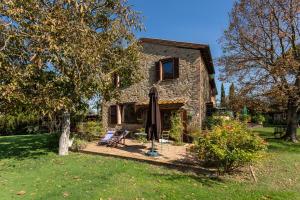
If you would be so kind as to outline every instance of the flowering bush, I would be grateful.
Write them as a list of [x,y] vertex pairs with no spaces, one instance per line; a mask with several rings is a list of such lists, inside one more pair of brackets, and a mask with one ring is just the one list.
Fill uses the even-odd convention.
[[220,125],[213,127],[212,131],[209,132],[201,137],[198,142],[194,148],[197,154],[196,154],[199,158],[207,163],[215,164],[217,167],[225,172],[227,172],[245,164],[249,163],[260,157],[262,151],[266,149],[266,145],[265,141],[248,129],[245,124],[238,121],[233,120],[225,121]]

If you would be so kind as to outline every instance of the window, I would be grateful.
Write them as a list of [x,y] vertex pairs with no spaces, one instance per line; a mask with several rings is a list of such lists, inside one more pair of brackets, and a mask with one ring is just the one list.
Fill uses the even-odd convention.
[[124,104],[123,107],[123,122],[126,123],[135,123],[137,122],[137,118],[136,114],[135,107],[134,103],[130,103],[128,104]]
[[136,113],[137,121],[140,122],[143,120],[144,111],[145,110],[141,108],[137,110]]
[[172,79],[179,78],[179,59],[177,58],[166,58],[168,59],[163,59],[156,63],[156,73],[157,81]]
[[117,124],[117,106],[116,105],[111,105],[113,106],[110,106],[109,113],[110,121],[109,119],[110,123],[111,124]]
[[163,62],[162,65],[163,75],[163,79],[173,79],[174,77],[174,64],[173,60],[168,60],[170,61]]

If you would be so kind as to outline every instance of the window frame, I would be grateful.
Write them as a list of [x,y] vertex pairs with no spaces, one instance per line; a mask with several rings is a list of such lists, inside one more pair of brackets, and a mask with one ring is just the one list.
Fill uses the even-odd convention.
[[[162,73],[162,80],[171,80],[175,79],[175,62],[174,58],[168,58],[160,60]],[[168,63],[171,62],[172,64],[172,78],[171,76],[169,77],[165,77],[165,73],[164,66],[162,66],[166,63]]]
[[[156,78],[156,82],[163,81],[167,81],[174,80],[178,78],[179,78],[179,69],[180,65],[179,61],[179,57],[168,57],[170,58],[165,58],[160,60],[155,63]],[[168,62],[172,62],[172,77],[164,77],[164,73],[163,64]]]
[[[126,103],[122,105],[122,123],[129,124],[136,124],[138,123],[136,109],[135,107],[135,103]],[[132,106],[134,113],[134,118],[130,119],[131,120],[126,119],[126,107],[128,106]]]

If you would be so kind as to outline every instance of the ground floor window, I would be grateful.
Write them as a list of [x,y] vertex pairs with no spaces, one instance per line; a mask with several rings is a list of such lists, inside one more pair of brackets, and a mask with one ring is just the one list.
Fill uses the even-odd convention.
[[123,107],[123,123],[137,123],[137,114],[135,108],[135,104],[133,103],[127,103],[129,104],[124,104]]
[[171,122],[172,110],[163,110],[159,111],[161,112],[162,130],[170,130],[171,128]]
[[111,107],[110,105],[109,112],[109,120],[110,124],[117,124],[117,107],[116,105],[112,105]]
[[145,117],[145,113],[147,112],[146,109],[144,109],[140,108],[136,110],[137,121],[140,122],[142,122],[143,121]]

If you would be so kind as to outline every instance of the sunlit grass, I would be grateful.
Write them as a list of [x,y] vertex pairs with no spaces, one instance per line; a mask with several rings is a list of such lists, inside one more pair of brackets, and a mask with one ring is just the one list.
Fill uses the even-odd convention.
[[[228,175],[219,179],[212,179],[204,175],[191,173],[184,173],[174,169],[155,166],[145,163],[114,158],[73,153],[65,157],[59,157],[56,153],[56,148],[52,135],[35,135],[33,136],[20,136],[0,137],[0,199],[97,199],[167,199],[294,199],[300,199],[300,177],[299,173],[300,166],[299,145],[296,145],[275,140],[268,141],[270,145],[267,156],[263,161],[254,166],[258,182],[254,182],[247,170],[238,175]],[[272,129],[259,129],[260,134],[272,136]]]

